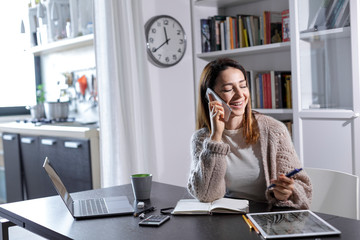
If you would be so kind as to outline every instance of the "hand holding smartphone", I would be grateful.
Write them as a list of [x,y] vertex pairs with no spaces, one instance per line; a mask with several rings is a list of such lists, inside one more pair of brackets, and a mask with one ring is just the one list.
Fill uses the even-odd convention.
[[206,96],[207,98],[210,103],[209,95],[210,95],[214,98],[221,103],[224,109],[224,119],[226,123],[228,121],[231,114],[232,110],[229,105],[218,96],[212,89],[208,88],[207,87]]

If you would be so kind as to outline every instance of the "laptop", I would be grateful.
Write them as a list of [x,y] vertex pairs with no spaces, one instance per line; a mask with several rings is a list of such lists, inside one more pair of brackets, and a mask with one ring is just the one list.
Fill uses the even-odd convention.
[[48,157],[46,157],[43,166],[50,178],[57,192],[60,196],[65,204],[67,208],[75,219],[81,219],[112,216],[119,215],[129,215],[134,213],[134,208],[129,202],[127,196],[120,196],[99,198],[95,198],[76,200],[74,201],[61,180],[59,176],[51,165]]

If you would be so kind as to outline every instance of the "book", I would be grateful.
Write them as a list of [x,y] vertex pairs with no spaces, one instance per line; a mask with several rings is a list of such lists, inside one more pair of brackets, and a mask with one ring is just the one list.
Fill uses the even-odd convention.
[[226,45],[225,43],[226,49],[227,50],[231,49],[231,37],[230,24],[231,18],[229,15],[226,19],[225,26],[226,26],[225,31],[225,37]]
[[261,16],[263,15],[259,16],[259,41],[260,45],[263,45],[264,43],[264,25],[263,16]]
[[340,10],[336,20],[334,23],[334,28],[344,27],[345,25],[345,19],[349,16],[350,12],[349,5],[349,0],[344,0],[344,2],[341,9]]
[[292,104],[291,87],[291,75],[285,75],[285,83],[286,99],[286,108],[290,109],[292,108]]
[[210,20],[208,19],[202,19],[200,20],[201,26],[201,42],[202,52],[209,52],[211,51],[210,32]]
[[247,34],[248,36],[247,31],[244,27],[243,31],[244,33],[245,47],[249,47],[248,37]]
[[226,198],[222,198],[209,203],[200,202],[200,201],[196,199],[182,199],[177,202],[177,204],[172,213],[174,215],[209,215],[213,213],[223,213],[242,214],[247,213],[249,209],[249,200],[239,199]]
[[258,108],[264,108],[263,91],[263,74],[259,73],[258,76],[257,80],[258,80],[256,84],[257,84],[257,93],[259,98],[258,101],[258,105],[257,103]]
[[249,46],[254,46],[253,35],[251,26],[250,17],[251,16],[244,16],[244,21],[245,25],[244,25],[247,31],[248,40]]
[[276,98],[275,93],[276,95],[275,84],[275,71],[270,71],[271,91],[271,108],[275,109],[276,107]]
[[282,93],[281,77],[281,73],[280,71],[276,71],[275,74],[275,94],[276,108],[279,109],[283,108],[283,103],[282,98],[283,100]]
[[328,17],[326,21],[326,27],[329,29],[334,28],[335,22],[342,7],[344,3],[344,0],[336,0],[335,3],[331,13]]
[[238,22],[238,33],[239,43],[239,47],[242,48],[246,46],[245,44],[244,33],[244,26],[243,21],[241,17],[241,15],[239,15],[237,16]]
[[226,50],[226,46],[225,31],[225,21],[222,21],[220,24],[220,30],[221,46],[221,50]]
[[253,25],[255,45],[261,45],[260,40],[260,32],[259,17],[257,16],[253,16]]
[[323,0],[320,6],[316,12],[313,18],[308,27],[308,30],[306,31],[315,31],[322,30],[326,29],[326,21],[328,17],[329,17],[332,10],[335,2],[337,1],[335,0]]
[[253,70],[249,70],[251,71],[248,71],[248,77],[249,87],[251,99],[251,104],[252,108],[256,108],[256,89],[255,78],[256,76]]
[[290,22],[289,13],[289,9],[282,11],[281,16],[282,14],[282,41],[285,42],[290,41]]
[[222,50],[221,49],[221,41],[220,26],[221,22],[225,20],[227,18],[224,16],[216,15],[210,18],[211,20],[211,41],[212,51]]

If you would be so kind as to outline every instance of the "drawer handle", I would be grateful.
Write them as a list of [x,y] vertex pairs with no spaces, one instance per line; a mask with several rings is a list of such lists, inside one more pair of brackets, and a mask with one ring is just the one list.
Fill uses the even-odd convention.
[[16,138],[14,137],[16,136],[12,135],[5,134],[4,136],[3,134],[3,139],[9,141],[13,140]]
[[56,140],[50,139],[42,139],[41,142],[41,144],[46,145],[54,145],[56,142]]
[[79,148],[81,145],[81,143],[77,142],[64,142],[64,146],[67,148]]
[[26,144],[30,144],[34,142],[34,139],[32,138],[23,137],[22,139],[21,137],[21,142]]

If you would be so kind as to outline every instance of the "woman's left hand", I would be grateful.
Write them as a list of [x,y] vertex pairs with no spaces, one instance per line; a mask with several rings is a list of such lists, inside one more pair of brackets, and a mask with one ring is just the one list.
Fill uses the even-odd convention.
[[292,195],[294,188],[294,180],[291,178],[286,177],[284,174],[280,174],[282,175],[279,175],[278,179],[271,180],[271,183],[275,184],[276,186],[272,189],[274,193],[276,199],[283,201],[288,200],[291,195]]

